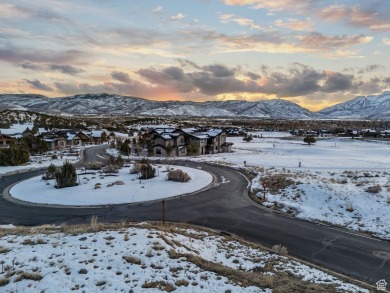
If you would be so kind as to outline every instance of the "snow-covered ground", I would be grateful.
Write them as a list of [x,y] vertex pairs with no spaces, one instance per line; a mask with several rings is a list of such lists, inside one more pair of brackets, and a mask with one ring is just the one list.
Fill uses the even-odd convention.
[[[369,232],[381,238],[390,239],[390,169],[390,142],[353,140],[349,138],[335,138],[319,139],[315,144],[310,146],[303,143],[301,139],[284,138],[286,133],[279,133],[271,132],[272,138],[267,138],[267,134],[263,132],[263,138],[254,138],[252,142],[243,142],[241,137],[229,137],[228,141],[233,142],[233,153],[224,153],[207,156],[199,156],[190,160],[214,162],[253,170],[260,175],[252,181],[252,190],[261,189],[260,181],[277,175],[281,175],[294,182],[273,194],[268,193],[264,205],[291,212],[299,218],[320,221],[342,226],[353,230]],[[378,193],[366,192],[370,189],[379,189]]]
[[24,172],[37,169],[42,168],[48,167],[52,163],[57,166],[62,166],[66,160],[72,162],[70,163],[75,163],[79,161],[80,157],[73,154],[63,154],[61,158],[60,151],[54,154],[58,157],[53,160],[52,156],[55,152],[50,152],[46,155],[38,156],[31,156],[29,162],[24,165],[18,166],[0,166],[0,175],[9,175],[20,172]]
[[1,256],[0,291],[5,292],[130,292],[158,292],[162,291],[189,292],[269,292],[273,290],[281,292],[303,291],[309,288],[314,292],[316,287],[324,290],[326,285],[330,292],[369,292],[367,290],[341,280],[327,273],[257,247],[244,244],[233,238],[220,236],[212,232],[187,228],[172,227],[162,230],[142,225],[135,227],[124,227],[99,231],[99,227],[95,227],[94,232],[83,233],[80,227],[67,227],[67,232],[62,232],[60,227],[57,233],[53,226],[50,233],[39,233],[39,228],[33,228],[35,233],[29,234],[10,229],[0,230],[0,250]]
[[[10,193],[12,197],[25,201],[44,204],[71,205],[99,205],[114,204],[131,203],[155,200],[172,197],[179,195],[193,192],[202,189],[211,183],[213,179],[212,175],[199,169],[184,167],[176,167],[173,169],[180,169],[187,173],[191,178],[190,182],[181,183],[166,180],[167,174],[167,170],[172,168],[168,166],[156,165],[156,177],[146,180],[137,180],[138,174],[130,174],[130,170],[132,166],[120,169],[117,174],[106,174],[94,172],[94,174],[78,174],[78,186],[59,189],[55,189],[55,180],[42,180],[41,176],[36,177],[20,182],[11,188]],[[122,182],[124,185],[112,184],[115,182]]]
[[10,128],[0,128],[0,133],[5,134],[9,134],[7,135],[13,134],[22,133],[28,128],[31,130],[33,127],[34,126],[33,123],[27,123],[21,124],[17,123],[19,124],[12,124]]

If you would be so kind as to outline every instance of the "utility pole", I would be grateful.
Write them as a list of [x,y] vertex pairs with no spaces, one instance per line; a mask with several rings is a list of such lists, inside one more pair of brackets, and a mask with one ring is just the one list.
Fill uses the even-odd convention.
[[165,227],[165,200],[162,200],[162,222]]

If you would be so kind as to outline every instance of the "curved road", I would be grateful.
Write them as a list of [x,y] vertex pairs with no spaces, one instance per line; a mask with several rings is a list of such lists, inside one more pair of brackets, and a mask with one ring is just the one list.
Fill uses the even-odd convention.
[[[211,188],[193,195],[167,201],[166,208],[166,217],[167,221],[195,224],[235,234],[247,240],[262,244],[270,247],[276,244],[282,244],[288,248],[289,254],[365,281],[374,285],[380,279],[390,280],[390,242],[357,235],[346,231],[295,219],[257,206],[247,197],[247,190],[248,182],[243,175],[230,168],[203,163],[185,162],[176,163],[180,164],[200,168],[214,174],[218,179],[216,184]],[[15,204],[0,198],[0,224],[28,225],[88,223],[93,215],[98,215],[99,221],[108,222],[125,220],[130,221],[161,221],[161,203],[149,203],[137,205],[122,205],[93,208],[67,208],[31,207]],[[0,183],[0,190],[15,182],[43,173],[43,170],[3,177],[4,181]],[[84,163],[97,159],[104,161],[104,146],[87,149],[84,154]]]

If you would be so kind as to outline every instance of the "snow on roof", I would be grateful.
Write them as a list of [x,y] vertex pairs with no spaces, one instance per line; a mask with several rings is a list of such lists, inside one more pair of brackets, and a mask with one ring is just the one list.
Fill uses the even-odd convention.
[[100,138],[102,134],[104,131],[102,130],[95,130],[91,131],[92,138],[93,137],[98,138]]
[[206,135],[212,136],[213,136],[213,137],[218,135],[222,133],[223,130],[221,129],[212,129],[206,132],[208,134]]
[[162,134],[161,136],[165,139],[172,139],[172,136],[169,134]]
[[67,133],[67,140],[69,141],[73,140],[76,135],[77,134],[71,133]]
[[188,134],[191,134],[197,131],[197,129],[193,128],[185,128],[181,129],[182,131]]
[[126,137],[127,139],[128,135],[129,134],[118,132],[112,132],[114,133],[116,137]]
[[152,130],[160,134],[165,133],[170,133],[176,131],[176,129],[174,128],[155,128]]

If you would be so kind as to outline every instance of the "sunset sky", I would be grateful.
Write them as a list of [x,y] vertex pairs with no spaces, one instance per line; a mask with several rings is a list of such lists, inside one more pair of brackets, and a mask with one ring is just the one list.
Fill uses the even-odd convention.
[[70,0],[64,1],[50,0],[3,0],[0,4],[0,93],[36,93],[51,97],[56,97],[87,93],[108,93],[126,95],[158,100],[257,100],[279,98],[290,100],[312,110],[317,110],[362,95],[378,94],[390,88],[390,0],[359,0],[333,1],[323,0],[149,0]]

